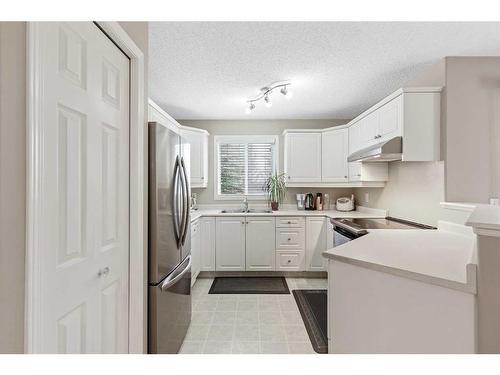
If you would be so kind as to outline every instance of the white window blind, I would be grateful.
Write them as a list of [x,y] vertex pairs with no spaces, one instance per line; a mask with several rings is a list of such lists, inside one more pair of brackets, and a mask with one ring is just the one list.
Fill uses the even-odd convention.
[[270,138],[260,140],[242,137],[232,137],[227,139],[220,139],[216,144],[217,149],[218,181],[218,195],[223,196],[264,195],[263,187],[267,178],[274,173],[275,169],[276,159],[275,155],[276,149],[276,139]]

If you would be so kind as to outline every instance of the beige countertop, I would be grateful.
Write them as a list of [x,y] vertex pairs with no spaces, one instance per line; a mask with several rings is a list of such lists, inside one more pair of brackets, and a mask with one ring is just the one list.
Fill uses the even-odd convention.
[[372,230],[366,235],[337,247],[328,250],[322,254],[330,260],[343,262],[420,281],[475,294],[476,290],[476,265],[474,261],[475,241],[474,237],[443,230],[426,230],[414,229],[405,230],[387,229],[385,230]]
[[192,222],[203,216],[215,217],[234,216],[303,216],[307,217],[322,216],[330,218],[386,218],[387,210],[373,209],[362,207],[358,207],[358,209],[354,211],[350,211],[346,212],[334,210],[313,211],[305,210],[295,210],[287,209],[275,211],[268,213],[220,213],[225,208],[202,208],[198,210],[191,210],[191,220]]

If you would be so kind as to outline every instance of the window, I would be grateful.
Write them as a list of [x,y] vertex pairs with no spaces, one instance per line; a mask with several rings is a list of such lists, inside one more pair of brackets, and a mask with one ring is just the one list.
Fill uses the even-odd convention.
[[275,172],[277,168],[278,136],[216,136],[214,140],[216,185],[215,199],[239,199],[243,196],[251,196],[255,199],[264,197],[263,187],[267,178]]

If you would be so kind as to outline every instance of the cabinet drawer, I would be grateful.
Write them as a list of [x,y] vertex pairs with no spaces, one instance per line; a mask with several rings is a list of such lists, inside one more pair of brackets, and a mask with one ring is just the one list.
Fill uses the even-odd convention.
[[276,251],[276,270],[289,271],[300,271],[304,270],[304,257],[305,259],[304,251],[294,251],[296,252],[288,251]]
[[276,219],[276,226],[279,227],[300,227],[304,228],[305,226],[305,221],[304,217],[280,217]]
[[303,250],[305,247],[305,232],[304,228],[288,228],[276,228],[276,249],[283,250]]

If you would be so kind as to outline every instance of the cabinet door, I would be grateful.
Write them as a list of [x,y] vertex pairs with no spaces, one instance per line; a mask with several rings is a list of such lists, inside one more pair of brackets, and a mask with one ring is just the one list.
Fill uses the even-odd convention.
[[376,163],[349,162],[349,181],[375,182],[379,182],[388,181],[388,163],[382,162]]
[[322,182],[347,182],[348,178],[348,165],[347,161],[348,153],[348,129],[341,129],[337,130],[333,130],[322,133]]
[[378,110],[379,114],[379,119],[377,135],[379,141],[401,135],[401,114],[402,96],[399,96],[383,106]]
[[290,133],[285,135],[285,173],[287,174],[289,182],[321,182],[321,133]]
[[349,177],[349,181],[361,181],[361,173],[362,163],[360,162],[350,162],[348,163]]
[[363,148],[378,142],[377,134],[378,132],[378,127],[379,115],[378,111],[374,111],[363,118],[360,122],[360,148]]
[[215,217],[205,217],[201,219],[200,226],[200,238],[201,260],[201,271],[215,271],[215,258],[216,260],[215,248],[216,244],[215,239]]
[[183,138],[190,144],[190,178],[191,186],[196,188],[207,186],[206,165],[208,163],[207,148],[207,135],[200,132],[187,130],[183,130],[182,133]]
[[326,261],[322,254],[327,248],[327,223],[325,217],[311,217],[306,219],[306,271],[322,271],[326,270]]
[[218,217],[216,220],[216,271],[245,271],[245,217]]
[[191,229],[191,259],[192,263],[191,270],[191,286],[195,283],[197,277],[201,269],[201,252],[200,229],[200,222],[198,221],[193,223]]
[[362,123],[358,122],[349,127],[348,129],[349,147],[348,154],[352,154],[353,152],[358,151],[361,147],[361,134],[360,132],[361,128],[361,124]]
[[248,217],[246,220],[246,271],[275,271],[275,218],[271,217]]

